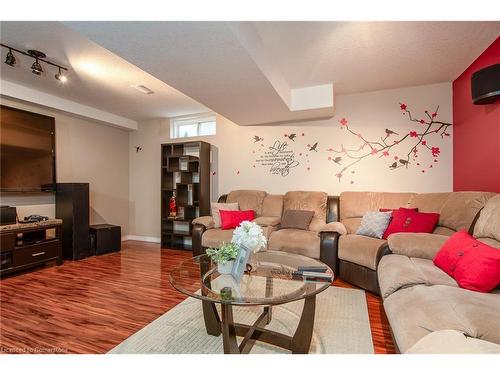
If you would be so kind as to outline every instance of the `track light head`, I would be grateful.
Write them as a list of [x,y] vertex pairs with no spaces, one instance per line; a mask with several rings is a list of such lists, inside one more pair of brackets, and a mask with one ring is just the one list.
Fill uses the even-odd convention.
[[39,62],[38,63],[38,59],[37,58],[31,67],[32,71],[33,74],[40,75],[43,73],[43,69]]
[[13,54],[11,49],[9,49],[9,51],[6,56],[5,64],[12,66],[15,66],[17,62],[15,56]]
[[55,75],[55,78],[63,83],[65,83],[67,81],[67,77],[63,74],[61,68],[59,68],[59,72]]

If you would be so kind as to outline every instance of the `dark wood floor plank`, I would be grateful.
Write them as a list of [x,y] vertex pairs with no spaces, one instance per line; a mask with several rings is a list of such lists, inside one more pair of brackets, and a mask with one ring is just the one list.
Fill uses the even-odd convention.
[[[35,271],[5,278],[0,281],[0,352],[28,352],[105,353],[134,333],[185,299],[184,295],[173,289],[168,280],[168,272],[182,261],[192,256],[191,252],[162,249],[156,244],[132,241],[123,242],[122,252],[93,257],[75,262],[65,262],[62,266],[41,268]],[[394,348],[387,321],[379,297],[366,292],[373,340],[376,353],[394,353]],[[333,285],[343,287],[354,287],[338,279]]]

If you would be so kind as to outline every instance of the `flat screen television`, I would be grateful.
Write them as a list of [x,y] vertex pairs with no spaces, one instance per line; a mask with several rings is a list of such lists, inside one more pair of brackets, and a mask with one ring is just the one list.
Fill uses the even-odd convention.
[[0,192],[47,192],[55,191],[56,176],[55,169],[55,121],[53,117],[46,116],[1,105],[0,112]]

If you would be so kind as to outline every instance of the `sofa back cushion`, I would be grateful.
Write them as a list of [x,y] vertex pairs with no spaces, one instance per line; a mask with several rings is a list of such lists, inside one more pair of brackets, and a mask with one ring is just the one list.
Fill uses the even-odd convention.
[[342,192],[339,199],[340,215],[339,214],[340,220],[346,227],[348,234],[355,234],[361,222],[361,219],[366,212],[373,211],[377,211],[382,208],[393,208],[406,207],[413,193],[395,193],[373,192]]
[[267,194],[264,199],[263,203],[262,212],[262,216],[271,217],[281,217],[283,212],[283,195]]
[[267,194],[265,191],[255,190],[234,190],[229,193],[226,200],[226,203],[239,203],[239,210],[253,210],[256,216],[261,216],[263,208],[263,202]]
[[481,212],[479,217],[474,228],[474,236],[477,238],[490,238],[500,242],[500,194],[497,194],[487,202],[485,206]]
[[490,198],[495,195],[494,193],[482,192],[450,192],[448,193],[433,193],[415,194],[410,201],[409,206],[418,208],[422,212],[435,212],[440,214],[438,225],[444,227],[457,231],[461,229],[469,230],[476,216]]
[[409,200],[415,194],[411,193],[395,193],[373,192],[344,192],[340,194],[340,220],[357,217],[361,218],[366,212],[373,211],[379,211],[380,208],[396,209],[400,207],[407,207]]
[[283,210],[299,210],[314,211],[313,217],[309,226],[309,230],[314,231],[319,231],[326,223],[326,214],[327,200],[328,196],[325,192],[303,191],[290,191],[285,194],[283,204]]

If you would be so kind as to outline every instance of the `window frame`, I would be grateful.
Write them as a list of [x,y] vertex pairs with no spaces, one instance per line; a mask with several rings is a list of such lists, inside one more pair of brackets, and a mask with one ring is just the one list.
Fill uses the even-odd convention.
[[[206,113],[208,114],[195,115],[183,116],[175,117],[170,119],[170,139],[181,139],[214,136],[217,134],[217,119],[215,113]],[[183,125],[196,125],[196,135],[190,136],[182,136],[179,132],[179,128]],[[213,122],[215,125],[213,134],[200,135],[200,131],[202,124],[209,122]]]

